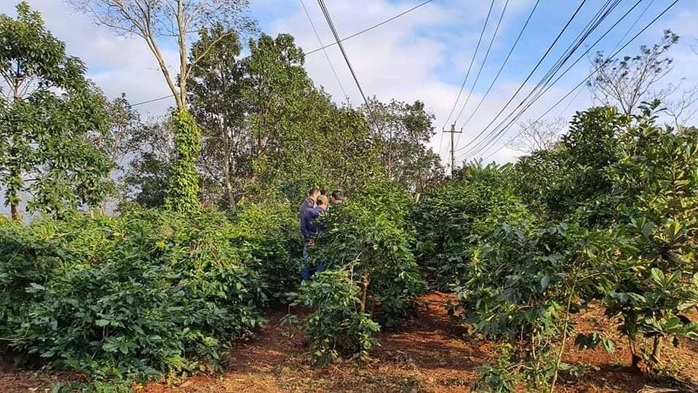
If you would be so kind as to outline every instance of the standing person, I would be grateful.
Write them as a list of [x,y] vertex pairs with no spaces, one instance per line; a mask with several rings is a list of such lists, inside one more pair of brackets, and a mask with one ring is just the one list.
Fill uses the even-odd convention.
[[343,196],[341,191],[337,190],[336,190],[331,193],[331,201],[332,205],[339,205],[343,203]]
[[314,237],[325,229],[324,228],[323,224],[317,221],[321,214],[327,210],[328,206],[328,200],[326,196],[322,195],[319,195],[316,200],[317,206],[308,212],[307,216],[307,227],[310,237],[304,249],[304,258],[306,261],[306,266],[303,267],[301,271],[301,277],[302,281],[309,281],[314,273],[324,271],[324,266],[319,264],[312,266],[307,265],[308,261],[308,248],[313,247],[314,245]]
[[304,237],[303,258],[307,258],[307,252],[309,244],[312,239],[312,223],[311,223],[313,211],[316,207],[316,201],[320,193],[320,189],[316,187],[313,188],[308,191],[308,197],[304,200],[299,209],[300,227],[301,233]]

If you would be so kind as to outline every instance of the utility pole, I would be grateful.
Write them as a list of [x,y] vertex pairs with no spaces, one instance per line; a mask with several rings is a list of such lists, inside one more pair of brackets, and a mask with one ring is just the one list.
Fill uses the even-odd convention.
[[442,131],[446,133],[450,133],[451,145],[450,149],[451,157],[451,177],[453,174],[453,172],[455,168],[455,157],[454,153],[455,148],[454,143],[454,137],[456,133],[462,133],[462,129],[458,130],[456,130],[455,125],[455,123],[453,123],[450,130],[447,130],[443,129]]

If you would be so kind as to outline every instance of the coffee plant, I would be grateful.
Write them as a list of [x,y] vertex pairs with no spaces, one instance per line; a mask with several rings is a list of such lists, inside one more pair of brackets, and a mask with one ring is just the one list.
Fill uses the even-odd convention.
[[514,194],[511,179],[511,167],[491,165],[484,167],[477,164],[464,168],[458,179],[428,193],[421,198],[413,213],[413,217],[417,230],[416,252],[419,261],[433,277],[436,288],[445,289],[450,285],[462,283],[468,273],[472,249],[501,222],[533,222],[535,218]]
[[[352,343],[341,348],[349,348],[360,359],[365,359],[369,349],[376,345],[371,335],[381,326],[388,327],[395,326],[414,312],[414,299],[425,291],[425,286],[414,258],[409,247],[413,234],[405,225],[409,210],[407,205],[395,203],[401,200],[409,201],[405,194],[392,186],[390,182],[382,182],[374,188],[356,196],[343,205],[331,208],[329,213],[324,219],[325,231],[317,238],[315,247],[311,249],[311,263],[324,265],[329,271],[317,275],[317,281],[302,287],[300,294],[296,295],[296,302],[312,308],[313,312],[305,323],[311,347],[315,349],[311,354],[317,363],[325,363],[335,357],[337,353],[328,350],[328,346],[337,342]],[[334,287],[338,293],[329,297],[324,291],[332,291]]]
[[216,213],[181,214],[147,211],[126,213],[118,218],[92,218],[77,216],[66,221],[43,220],[27,226],[13,225],[0,227],[0,314],[4,317],[0,323],[3,338],[14,352],[25,357],[44,359],[54,366],[87,373],[95,378],[152,378],[168,373],[178,374],[220,369],[223,359],[231,351],[230,339],[246,334],[264,323],[260,312],[266,301],[259,276],[242,263],[240,250],[234,248],[234,232],[224,215]]
[[303,239],[300,233],[298,218],[294,211],[290,209],[286,203],[266,203],[262,204],[240,204],[230,218],[234,225],[234,245],[240,248],[245,265],[259,273],[264,283],[264,288],[269,298],[281,302],[287,300],[286,293],[295,290],[298,283],[298,277],[301,267],[301,254]]
[[613,237],[611,232],[590,232],[573,224],[557,223],[541,228],[504,224],[499,227],[474,250],[467,281],[455,289],[461,303],[449,310],[475,332],[500,341],[501,358],[497,363],[484,366],[479,389],[501,391],[518,383],[525,385],[527,389],[540,390],[554,384],[559,370],[568,367],[562,361],[562,354],[573,327],[569,316],[585,306],[598,270],[596,266],[604,261]]

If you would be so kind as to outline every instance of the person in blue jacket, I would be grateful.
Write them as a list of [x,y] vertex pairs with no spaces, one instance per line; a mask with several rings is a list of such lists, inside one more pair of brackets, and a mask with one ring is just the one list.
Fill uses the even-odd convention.
[[312,239],[312,219],[313,211],[316,207],[316,201],[320,193],[320,188],[312,188],[308,193],[308,197],[304,200],[299,209],[300,227],[301,233],[304,239],[303,254],[303,258],[306,259],[307,257],[308,248]]
[[301,222],[301,230],[306,241],[304,246],[303,255],[303,259],[306,260],[306,266],[303,267],[301,271],[301,279],[304,281],[308,281],[315,272],[320,272],[324,270],[324,266],[320,265],[311,267],[307,265],[308,253],[308,249],[314,245],[314,241],[313,239],[316,235],[324,230],[324,226],[318,219],[322,213],[326,211],[328,206],[328,200],[326,196],[319,196],[316,201],[316,207],[306,211]]

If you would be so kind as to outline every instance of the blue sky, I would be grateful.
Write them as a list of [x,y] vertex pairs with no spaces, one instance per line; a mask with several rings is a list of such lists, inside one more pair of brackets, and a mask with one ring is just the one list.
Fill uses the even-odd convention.
[[[436,0],[393,22],[346,42],[346,48],[366,94],[385,100],[392,98],[408,101],[421,99],[436,116],[435,125],[439,131],[446,121],[470,62],[490,4],[488,0]],[[169,92],[146,45],[140,39],[118,37],[106,29],[94,26],[87,17],[71,11],[62,0],[29,0],[30,5],[43,13],[49,28],[68,45],[69,52],[82,58],[90,69],[90,75],[111,98],[125,92],[133,103],[167,95]],[[472,111],[490,84],[536,0],[509,0],[504,18],[483,71],[458,124],[473,115],[457,144],[461,148],[486,126],[524,80],[582,0],[541,0],[523,37],[491,93],[477,112]],[[669,54],[675,58],[675,69],[662,83],[683,81],[684,86],[698,84],[698,57],[690,47],[698,42],[698,8],[693,0],[680,0],[676,6],[628,48],[627,53],[636,53],[640,43],[652,44],[660,38],[663,29],[670,28],[683,37],[678,45]],[[250,16],[258,20],[262,31],[273,35],[284,32],[294,35],[301,46],[308,50],[318,48],[318,43],[298,0],[251,0]],[[326,0],[340,35],[346,36],[397,14],[418,4],[420,0]],[[587,0],[571,25],[515,101],[515,105],[540,79],[605,2],[601,0]],[[626,18],[592,51],[613,48],[648,5],[646,13],[634,28],[631,36],[673,1],[667,0],[642,0],[635,10]],[[586,76],[590,70],[588,59],[583,60],[522,116],[520,120],[536,118]],[[306,57],[307,70],[318,86],[323,86],[338,101],[345,101],[322,51]],[[519,153],[502,145],[516,134],[518,128],[515,124],[491,149],[474,156],[457,155],[458,160],[486,157],[502,162],[514,160]],[[333,46],[327,52],[353,105],[358,105],[361,99],[338,49]],[[505,1],[495,0],[491,18],[463,96],[467,96]],[[582,90],[573,102],[567,99],[549,115],[569,118],[575,110],[584,109],[593,103],[587,90]],[[579,50],[580,54],[637,1],[624,0]],[[324,44],[332,42],[332,37],[315,0],[304,0]],[[138,107],[146,116],[160,116],[173,101],[165,100]],[[446,159],[448,150],[437,133],[430,144]],[[0,3],[0,12],[13,14],[14,1],[4,0]],[[165,54],[173,61],[176,55],[171,49]]]
[[[445,123],[472,58],[490,4],[488,0],[474,1],[437,0],[389,24],[346,42],[346,47],[365,91],[382,99],[394,98],[404,100],[422,99],[437,116],[435,125],[440,129]],[[485,127],[525,79],[579,6],[580,0],[541,0],[525,32],[489,96],[468,125],[458,144],[462,147]],[[640,44],[651,44],[659,40],[664,29],[670,28],[683,38],[670,53],[676,60],[676,68],[662,83],[678,83],[682,78],[684,86],[698,84],[698,73],[694,71],[698,56],[690,49],[698,40],[698,30],[692,22],[698,14],[689,0],[682,0],[620,54],[635,54]],[[625,43],[671,3],[667,0],[644,0],[637,4],[635,0],[624,0],[588,38],[563,69],[573,62],[588,49],[591,56],[598,50],[609,52],[621,42]],[[495,76],[534,5],[535,0],[510,0],[487,61],[460,120],[468,118]],[[318,45],[298,0],[253,1],[252,10],[264,31],[272,33],[289,32],[295,35],[301,47],[315,49]],[[346,36],[416,5],[417,1],[335,0],[327,2],[341,36]],[[512,109],[543,76],[605,3],[600,0],[590,0],[585,3],[560,39],[512,104]],[[587,76],[592,70],[585,55],[581,61],[529,110],[520,119],[536,118]],[[324,55],[318,52],[308,57],[307,65],[312,78],[336,97],[342,97]],[[506,0],[495,0],[493,10],[461,101],[468,95]],[[593,105],[590,95],[584,87],[551,112],[550,116],[570,117],[574,111]],[[328,53],[352,102],[356,105],[361,99],[338,50],[332,47]],[[332,42],[332,37],[315,1],[305,0],[324,43]],[[513,160],[520,153],[504,147],[490,158],[501,162]],[[487,157],[517,133],[515,124],[500,141],[478,157]],[[447,147],[436,134],[432,144],[446,159]],[[620,23],[594,47],[589,47],[620,19]],[[458,160],[477,158],[457,155]],[[634,10],[621,19],[634,6]]]

